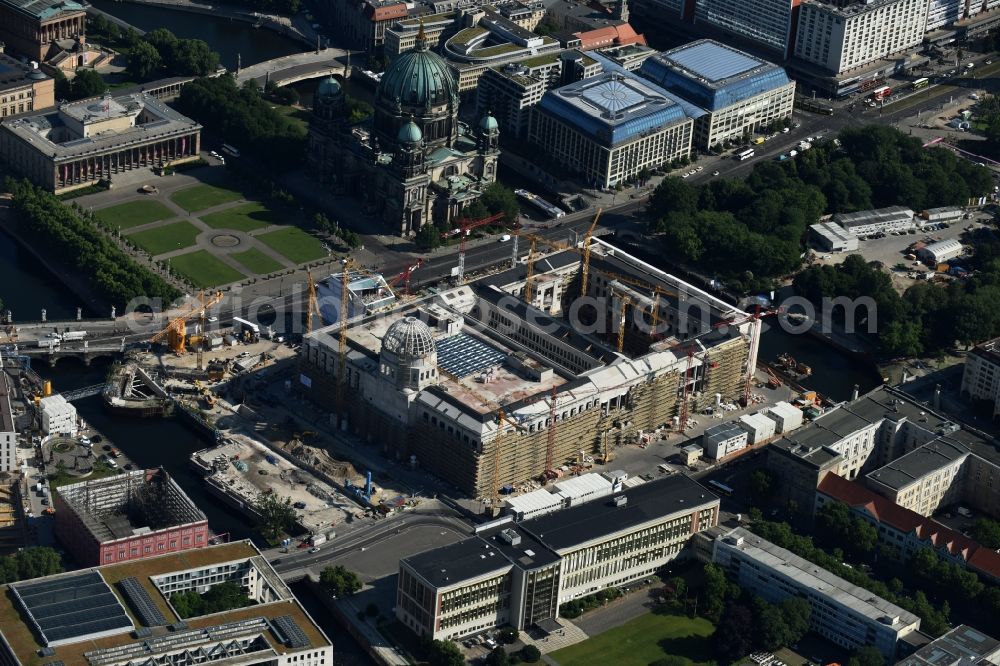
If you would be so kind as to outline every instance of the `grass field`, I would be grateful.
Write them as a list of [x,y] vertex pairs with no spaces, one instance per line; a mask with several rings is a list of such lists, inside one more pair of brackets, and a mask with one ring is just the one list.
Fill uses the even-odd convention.
[[176,215],[168,208],[155,200],[139,200],[105,208],[94,212],[102,224],[110,229],[124,231],[131,228],[174,217]]
[[233,258],[250,271],[257,274],[264,274],[269,273],[283,269],[285,267],[276,260],[257,249],[251,248],[250,250],[232,254]]
[[208,215],[200,217],[202,221],[210,227],[221,229],[229,229],[247,232],[262,228],[270,224],[277,224],[278,220],[273,212],[261,203],[253,202],[230,208]]
[[172,257],[169,264],[173,270],[189,279],[196,287],[203,288],[218,286],[242,279],[244,275],[204,250],[200,250]]
[[254,236],[256,240],[264,243],[290,260],[298,264],[326,257],[327,253],[319,240],[294,227],[290,227]]
[[648,613],[620,626],[569,647],[554,652],[548,655],[562,666],[603,666],[610,664],[617,666],[645,666],[667,655],[677,655],[693,663],[706,662],[713,658],[709,637],[714,631],[713,625],[705,619]]
[[200,211],[220,204],[241,199],[243,195],[239,192],[224,188],[203,184],[180,190],[176,192],[170,197],[173,202],[190,212]]
[[147,230],[134,233],[127,236],[131,241],[154,256],[194,245],[195,239],[201,231],[188,221],[178,222]]

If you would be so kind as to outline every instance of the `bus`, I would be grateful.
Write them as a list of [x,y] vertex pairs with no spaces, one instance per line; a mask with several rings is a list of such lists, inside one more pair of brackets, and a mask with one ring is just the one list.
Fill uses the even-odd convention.
[[924,77],[913,81],[912,86],[913,90],[919,90],[928,87],[930,82],[928,78]]
[[891,87],[887,86],[882,86],[875,89],[871,94],[871,99],[876,102],[884,100],[889,97],[892,93]]
[[240,157],[240,151],[235,148],[229,144],[222,144],[222,151],[229,155],[233,157]]
[[751,158],[755,156],[755,150],[752,148],[747,148],[738,152],[737,156],[740,161],[744,161]]
[[719,494],[727,497],[733,495],[734,491],[732,488],[715,480],[711,480],[706,483],[710,488]]

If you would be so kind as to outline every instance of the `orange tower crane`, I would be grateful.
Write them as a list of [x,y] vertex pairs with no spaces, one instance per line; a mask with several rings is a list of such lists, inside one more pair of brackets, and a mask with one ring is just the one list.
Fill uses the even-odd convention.
[[602,209],[598,208],[591,225],[584,236],[583,249],[583,258],[581,270],[581,297],[586,296],[589,276],[590,243],[593,233],[602,214]]
[[150,343],[157,343],[167,337],[169,349],[177,353],[185,353],[186,321],[201,312],[221,301],[223,297],[222,292],[216,292],[206,299],[204,292],[198,295],[198,303],[171,320],[166,326],[150,338]]

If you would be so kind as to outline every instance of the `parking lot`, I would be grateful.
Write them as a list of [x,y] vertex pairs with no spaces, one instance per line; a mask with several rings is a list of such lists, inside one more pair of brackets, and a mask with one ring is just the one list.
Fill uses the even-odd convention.
[[[868,262],[879,261],[891,273],[894,286],[901,291],[916,283],[919,274],[933,273],[933,269],[916,259],[906,259],[907,249],[915,242],[922,241],[927,243],[951,239],[960,239],[970,226],[974,229],[987,225],[991,219],[988,214],[978,213],[972,220],[959,220],[949,225],[935,225],[898,234],[887,234],[860,241],[858,253]],[[847,254],[816,253],[814,261],[818,264],[835,265],[843,262]]]

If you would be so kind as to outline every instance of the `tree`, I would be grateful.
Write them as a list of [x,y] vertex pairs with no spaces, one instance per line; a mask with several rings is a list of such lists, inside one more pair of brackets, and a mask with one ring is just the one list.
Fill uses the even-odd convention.
[[858,649],[848,660],[848,666],[885,666],[885,657],[879,649],[872,645],[868,645]]
[[16,566],[17,579],[23,580],[51,575],[63,571],[60,556],[54,549],[47,547],[28,547],[9,557]]
[[753,599],[753,605],[756,641],[759,647],[772,652],[790,643],[790,632],[784,614],[780,608],[759,597]]
[[754,634],[755,626],[753,614],[747,607],[739,604],[731,604],[725,610],[713,636],[713,642],[720,657],[729,661],[734,661],[747,655],[752,649],[752,638]]
[[428,646],[427,653],[427,661],[430,666],[465,666],[465,660],[463,654],[453,642],[445,640],[435,640]]
[[505,626],[500,629],[497,635],[499,640],[504,643],[509,644],[513,643],[519,638],[519,632],[514,626]]
[[806,599],[799,597],[789,597],[780,602],[778,606],[783,616],[787,629],[787,645],[796,644],[810,630],[811,606]]
[[267,541],[271,543],[277,543],[283,534],[295,525],[296,517],[290,497],[282,498],[272,491],[258,494],[255,509],[259,517],[258,529]]
[[163,60],[159,52],[153,45],[146,41],[140,41],[129,52],[127,69],[130,75],[137,80],[144,81],[150,78],[163,66]]
[[751,491],[751,495],[754,500],[767,500],[774,494],[774,480],[772,474],[768,471],[764,469],[758,469],[753,472],[750,479]]
[[726,597],[729,587],[724,571],[714,563],[707,563],[704,568],[704,583],[698,608],[700,614],[714,624],[718,624],[726,607]]
[[415,236],[414,240],[416,244],[421,250],[428,251],[439,247],[441,243],[440,233],[434,225],[425,223],[418,230]]
[[534,645],[528,644],[523,647],[521,651],[521,657],[524,662],[531,663],[536,663],[541,657],[541,651]]
[[678,655],[668,655],[649,663],[649,666],[688,666],[692,661]]
[[77,72],[71,83],[71,99],[80,99],[94,97],[101,95],[107,90],[107,86],[103,79],[96,71],[89,69],[82,69]]
[[219,65],[219,54],[211,50],[205,41],[197,39],[182,39],[175,42],[165,58],[171,70],[178,75],[206,76],[215,72]]
[[479,200],[491,215],[503,212],[504,216],[504,224],[510,226],[518,221],[520,213],[519,205],[516,196],[512,190],[498,182],[494,182],[487,186]]
[[509,666],[510,662],[509,656],[503,646],[497,646],[485,658],[484,663],[488,666]]
[[361,589],[362,584],[356,573],[338,565],[333,567],[327,567],[322,570],[320,576],[320,583],[322,587],[335,597],[339,597],[352,595]]
[[242,586],[232,581],[225,581],[212,587],[203,594],[199,594],[192,590],[173,594],[170,598],[171,604],[181,618],[193,617],[245,607],[252,603]]
[[[989,519],[983,518],[976,521],[972,528],[971,533],[972,537],[977,541],[988,548],[995,550],[1000,549],[1000,523]],[[1,310],[3,305],[0,305]]]

